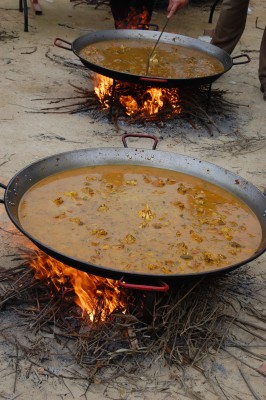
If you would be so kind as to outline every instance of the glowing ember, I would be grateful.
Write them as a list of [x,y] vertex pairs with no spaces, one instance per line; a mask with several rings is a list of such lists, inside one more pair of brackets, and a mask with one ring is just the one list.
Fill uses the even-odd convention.
[[148,10],[144,7],[142,12],[138,9],[137,11],[135,8],[131,8],[130,12],[128,14],[124,19],[115,21],[115,25],[116,29],[138,29],[139,27],[144,25],[144,28],[147,29],[151,18],[151,16]]
[[119,99],[120,104],[126,109],[126,114],[130,116],[132,116],[137,113],[139,109],[137,101],[131,96],[130,95],[126,96],[121,95]]
[[[138,114],[149,115],[155,115],[166,109],[172,114],[180,114],[182,110],[179,97],[179,90],[176,88],[141,88],[136,85],[126,83],[121,82],[116,83],[115,94],[118,98],[120,105],[124,108],[126,115],[133,117]],[[94,82],[94,91],[104,109],[110,108],[111,98],[112,100],[113,79],[100,75],[96,74]]]
[[83,317],[87,315],[92,322],[94,321],[97,312],[100,308],[100,319],[98,313],[97,316],[101,321],[105,321],[107,318],[114,310],[119,308],[123,312],[125,312],[125,307],[123,302],[121,299],[122,295],[118,286],[118,282],[110,279],[102,278],[77,270],[66,265],[48,256],[40,251],[36,251],[37,257],[30,261],[30,265],[34,270],[34,277],[38,280],[49,279],[53,284],[55,288],[59,291],[67,282],[71,283],[76,296],[75,301],[78,306],[82,309]]

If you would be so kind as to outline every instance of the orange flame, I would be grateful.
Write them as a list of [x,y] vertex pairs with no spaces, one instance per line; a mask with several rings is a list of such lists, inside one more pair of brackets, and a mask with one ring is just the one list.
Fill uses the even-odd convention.
[[143,106],[144,110],[147,110],[149,114],[157,114],[161,108],[162,108],[164,103],[163,100],[163,94],[162,89],[158,88],[150,88],[152,89],[148,89],[146,93],[149,95],[147,99],[144,102]]
[[[119,102],[125,110],[125,113],[129,116],[133,116],[141,113],[145,115],[156,115],[165,107],[169,108],[172,114],[180,114],[182,110],[179,97],[179,90],[176,88],[150,88],[141,90],[135,86],[137,85],[131,85],[130,90],[131,93],[126,95],[120,94],[125,86],[129,89],[129,84],[120,83],[116,85],[116,96],[118,92]],[[113,79],[100,75],[96,74],[94,82],[94,91],[98,98],[104,109],[110,108],[110,102],[112,93]]]
[[106,77],[101,76],[103,75],[95,74],[94,79],[94,91],[98,98],[104,109],[109,108],[109,103],[108,101],[112,91],[113,79]]
[[138,112],[139,107],[137,102],[132,96],[128,95],[129,96],[120,96],[119,100],[121,105],[126,109],[126,114],[130,116],[132,116]]
[[[92,322],[99,318],[101,321],[105,321],[114,310],[119,308],[123,312],[125,312],[125,307],[123,302],[121,299],[122,295],[118,286],[118,282],[110,279],[97,277],[68,266],[37,250],[36,253],[38,256],[30,261],[30,265],[34,270],[34,277],[38,280],[49,279],[58,291],[68,282],[70,282],[74,290],[76,296],[75,301],[77,305],[81,308],[83,317],[88,316]],[[100,318],[98,314],[100,308]]]
[[138,9],[136,9],[132,7],[126,18],[122,20],[117,20],[115,21],[115,25],[116,29],[136,29],[140,27],[140,26],[144,26],[145,29],[148,29],[148,26],[150,22],[151,16],[148,10],[144,7],[142,12]]

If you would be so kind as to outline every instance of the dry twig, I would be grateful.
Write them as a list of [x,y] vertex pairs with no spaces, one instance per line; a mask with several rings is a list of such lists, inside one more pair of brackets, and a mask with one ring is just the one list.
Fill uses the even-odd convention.
[[[51,337],[74,341],[75,347],[74,356],[78,364],[85,368],[91,383],[95,379],[106,382],[116,376],[123,375],[128,371],[140,369],[140,363],[149,357],[161,358],[177,366],[190,365],[203,373],[202,362],[207,356],[215,354],[221,348],[227,351],[226,344],[233,345],[248,354],[231,332],[231,328],[239,329],[243,327],[239,312],[245,302],[247,292],[250,299],[253,293],[260,293],[259,283],[243,271],[216,278],[208,278],[181,283],[177,287],[173,287],[167,294],[132,291],[120,292],[127,305],[125,315],[119,308],[106,317],[104,323],[101,319],[103,304],[103,297],[99,296],[95,304],[95,318],[93,322],[88,317],[82,315],[80,310],[74,301],[75,294],[68,278],[62,279],[61,287],[55,284],[53,279],[35,279],[33,274],[26,261],[12,270],[0,269],[0,280],[5,287],[0,294],[0,304],[14,308],[36,334],[40,329]],[[263,328],[262,324],[258,327],[254,320],[250,322],[250,327]],[[261,339],[253,329],[249,334]],[[30,252],[28,258],[32,258],[34,253]],[[32,357],[29,361],[34,365]],[[257,373],[261,372],[253,368]]]

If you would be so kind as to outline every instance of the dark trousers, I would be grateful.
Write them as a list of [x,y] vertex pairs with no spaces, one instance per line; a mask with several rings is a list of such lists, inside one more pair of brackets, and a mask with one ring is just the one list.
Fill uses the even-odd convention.
[[[223,0],[222,6],[214,33],[211,43],[231,54],[241,37],[244,31],[246,23],[248,8],[249,4],[249,0]],[[261,84],[266,85],[266,28],[265,28],[260,47],[259,70],[259,77]]]
[[266,90],[266,27],[265,27],[261,42],[260,48],[259,67],[259,78],[262,86],[263,86],[265,92]]
[[231,54],[234,49],[239,41],[244,31],[246,23],[249,0],[223,0],[221,9],[214,33],[212,40],[212,43],[226,51],[227,53]]
[[149,24],[151,19],[153,9],[155,0],[110,0],[110,5],[116,28],[129,29],[136,28],[138,24]]

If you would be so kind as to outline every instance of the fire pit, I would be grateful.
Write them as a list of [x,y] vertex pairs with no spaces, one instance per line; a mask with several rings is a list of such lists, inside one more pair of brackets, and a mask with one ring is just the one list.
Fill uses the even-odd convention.
[[127,116],[141,119],[146,118],[151,121],[156,120],[158,116],[165,119],[172,119],[179,115],[182,111],[182,103],[179,94],[179,90],[176,88],[168,89],[170,88],[145,87],[138,85],[130,84],[123,82],[113,81],[115,80],[97,74],[94,80],[95,82],[95,86],[94,91],[98,98],[103,109],[110,109],[110,116],[113,116],[113,106],[118,103]]
[[[204,85],[199,87],[165,88],[160,88],[156,87],[117,81],[102,75],[93,73],[88,75],[88,82],[82,86],[77,86],[71,83],[69,84],[74,90],[74,94],[70,98],[58,97],[45,99],[39,98],[34,100],[48,102],[48,106],[42,107],[38,111],[34,110],[33,113],[51,114],[53,113],[60,114],[69,113],[67,114],[89,113],[96,119],[107,116],[110,122],[116,126],[117,131],[120,131],[119,122],[121,120],[129,125],[136,124],[155,124],[162,128],[167,127],[166,123],[178,120],[182,120],[194,129],[202,126],[211,137],[216,130],[220,135],[222,131],[217,123],[217,118],[233,112],[239,105],[226,100],[226,91]],[[58,63],[65,65],[56,55],[52,55],[48,53],[47,56],[52,60]],[[68,67],[76,69],[77,64],[70,64],[66,61]]]
[[[71,354],[75,356],[76,362],[86,369],[86,377],[89,381],[96,376],[107,381],[128,372],[125,366],[134,368],[134,374],[145,371],[147,367],[141,364],[142,361],[157,358],[173,366],[200,368],[202,360],[209,356],[213,359],[215,353],[226,346],[225,340],[229,340],[230,350],[234,342],[238,349],[241,329],[247,330],[249,326],[256,339],[256,326],[260,326],[263,319],[262,310],[250,307],[258,295],[263,296],[263,282],[259,283],[249,274],[242,270],[225,277],[206,278],[196,282],[181,283],[167,294],[157,294],[153,307],[147,310],[146,292],[124,292],[112,281],[95,277],[68,267],[42,253],[26,250],[23,264],[10,270],[0,268],[0,300],[6,311],[10,309],[26,321],[27,331],[42,332],[42,336],[49,338],[50,345],[53,337],[60,345],[60,361],[62,357],[62,342],[67,341],[65,349],[71,344]],[[249,297],[249,315],[253,309],[253,319],[244,323],[236,307],[236,292],[238,306],[245,309]],[[78,291],[73,292],[73,282],[78,284]],[[149,323],[142,316],[150,312]],[[3,293],[3,283],[7,285],[7,290]],[[2,335],[11,332],[3,329]],[[19,336],[16,345],[21,345]],[[25,342],[22,348],[26,353]],[[236,335],[237,326],[240,332]]]

